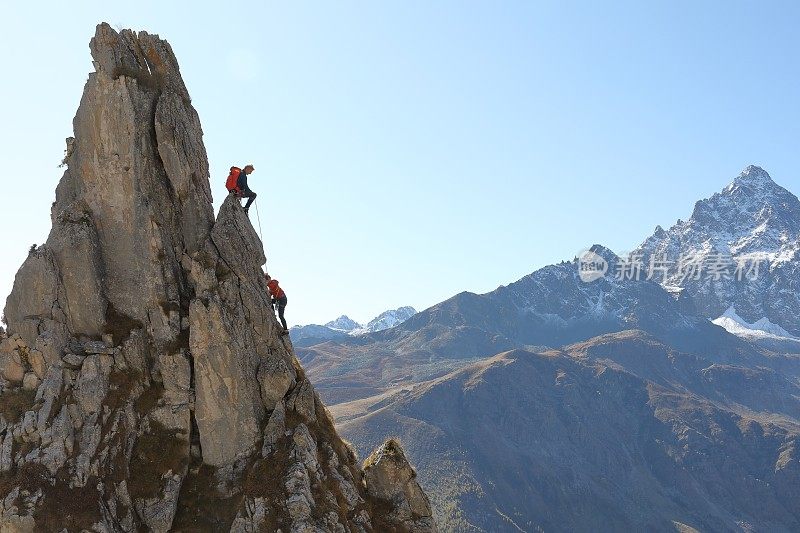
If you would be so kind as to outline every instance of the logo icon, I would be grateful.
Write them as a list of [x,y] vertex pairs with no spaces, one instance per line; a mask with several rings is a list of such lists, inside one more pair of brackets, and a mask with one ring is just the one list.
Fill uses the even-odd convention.
[[608,269],[608,262],[600,255],[590,250],[588,250],[581,253],[578,257],[578,271],[580,279],[584,282],[588,283],[604,277]]

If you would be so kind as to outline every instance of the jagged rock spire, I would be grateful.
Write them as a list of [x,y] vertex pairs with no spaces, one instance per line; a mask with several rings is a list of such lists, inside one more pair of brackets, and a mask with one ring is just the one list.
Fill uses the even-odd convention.
[[[75,133],[52,211],[52,229],[46,243],[31,253],[19,271],[5,310],[10,336],[0,341],[0,403],[7,406],[0,415],[0,528],[129,531],[145,528],[153,530],[310,531],[433,531],[429,508],[414,502],[413,514],[395,512],[409,505],[394,491],[390,502],[370,488],[352,452],[336,433],[332,420],[296,358],[289,337],[282,337],[268,297],[262,269],[266,261],[262,244],[236,198],[229,197],[214,220],[207,159],[199,118],[192,105],[170,45],[155,35],[99,25],[90,46],[96,71],[89,76],[74,123]],[[415,495],[420,489],[413,479],[404,482]]]

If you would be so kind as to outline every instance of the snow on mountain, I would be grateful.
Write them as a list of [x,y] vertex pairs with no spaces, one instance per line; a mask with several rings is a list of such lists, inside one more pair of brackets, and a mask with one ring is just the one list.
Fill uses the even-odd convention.
[[[705,256],[715,252],[734,256],[752,254],[770,262],[770,267],[774,267],[795,257],[800,245],[800,200],[790,192],[776,184],[765,170],[751,165],[744,170],[733,182],[710,198],[698,201],[689,220],[679,221],[666,232],[659,226],[652,236],[643,243],[637,251],[677,260],[681,254],[685,256],[694,253]],[[678,278],[676,272],[671,279]]]
[[385,311],[371,321],[365,326],[359,329],[352,331],[350,335],[358,335],[390,329],[404,322],[414,315],[416,311],[412,306],[405,306],[397,309]]
[[394,327],[402,323],[415,314],[416,310],[412,307],[406,306],[397,309],[385,311],[365,325],[360,324],[347,316],[343,315],[323,325],[314,324],[292,327],[290,331],[294,342],[298,342],[302,345],[311,345],[315,343],[330,340],[345,338],[349,336],[357,336],[380,331]]
[[350,332],[354,330],[362,328],[363,326],[357,322],[351,319],[347,315],[342,315],[336,319],[325,324],[325,327],[340,331]]
[[753,323],[749,323],[739,316],[733,307],[730,307],[724,314],[716,319],[712,320],[713,323],[722,327],[731,333],[740,337],[749,338],[766,338],[781,339],[800,340],[778,325],[774,324],[767,318],[763,318]]
[[796,285],[800,268],[800,200],[792,193],[775,183],[766,171],[756,166],[748,166],[734,181],[710,198],[698,201],[690,218],[684,222],[680,220],[667,231],[660,227],[631,254],[629,259],[638,263],[657,281],[679,299],[707,318],[716,319],[733,305],[739,315],[749,324],[765,318],[795,335],[800,335],[800,300]]

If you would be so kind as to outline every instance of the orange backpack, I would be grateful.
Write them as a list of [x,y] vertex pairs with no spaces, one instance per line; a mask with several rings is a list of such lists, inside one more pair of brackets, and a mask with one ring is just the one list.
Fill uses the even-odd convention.
[[241,172],[239,168],[234,166],[230,168],[230,173],[226,181],[226,188],[229,192],[233,192],[237,193],[241,192],[238,186],[238,179]]

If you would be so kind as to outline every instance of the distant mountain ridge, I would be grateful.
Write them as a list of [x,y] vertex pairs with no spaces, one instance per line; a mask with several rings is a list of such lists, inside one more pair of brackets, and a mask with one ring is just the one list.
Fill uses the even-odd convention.
[[299,346],[305,346],[324,341],[351,336],[357,336],[389,329],[397,326],[416,314],[416,310],[410,306],[404,306],[399,308],[385,311],[364,325],[357,322],[345,315],[342,315],[336,319],[323,325],[312,324],[304,326],[296,326],[290,329],[291,339]]

